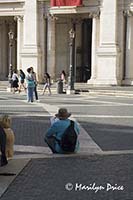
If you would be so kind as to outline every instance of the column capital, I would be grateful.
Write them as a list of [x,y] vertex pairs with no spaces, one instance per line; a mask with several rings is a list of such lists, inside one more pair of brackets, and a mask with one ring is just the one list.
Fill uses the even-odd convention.
[[99,7],[102,8],[103,4],[103,1],[105,0],[98,0]]
[[57,16],[53,14],[47,13],[48,14],[44,14],[44,19],[46,19],[46,18],[50,21],[54,21],[58,20],[58,17]]
[[23,16],[17,15],[19,16],[15,16],[14,19],[15,21],[19,21],[17,20],[22,21],[23,21],[24,16]]
[[129,17],[133,16],[133,11],[129,9],[127,9],[123,11],[123,14],[126,18],[126,16]]
[[97,9],[96,11],[89,13],[89,18],[99,18],[100,16],[100,9]]

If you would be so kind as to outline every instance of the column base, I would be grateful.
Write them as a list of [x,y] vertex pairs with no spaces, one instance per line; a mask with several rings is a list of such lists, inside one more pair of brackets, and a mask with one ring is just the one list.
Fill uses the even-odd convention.
[[122,84],[121,80],[117,79],[91,79],[87,81],[87,84],[95,86],[114,86],[112,85],[117,86]]
[[119,59],[120,55],[119,47],[117,45],[113,45],[109,44],[110,45],[103,45],[100,47],[99,48],[97,52],[97,61],[96,72],[96,76],[94,80],[92,78],[91,82],[96,85],[101,85],[105,86],[110,85],[121,85],[120,69],[119,65],[120,65]]
[[132,87],[133,83],[133,79],[129,78],[122,80],[122,85],[131,85]]

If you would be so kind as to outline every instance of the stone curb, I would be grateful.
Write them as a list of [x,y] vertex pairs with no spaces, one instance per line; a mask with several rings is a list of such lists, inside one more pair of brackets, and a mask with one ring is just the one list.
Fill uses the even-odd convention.
[[18,158],[17,160],[15,159],[9,160],[7,165],[2,167],[0,167],[0,199],[1,197],[5,192],[13,181],[19,174],[24,168],[28,163],[31,160],[28,158],[23,159]]
[[127,91],[115,91],[111,90],[113,91],[107,90],[97,90],[99,91],[93,90],[88,90],[88,93],[85,94],[88,94],[95,95],[93,94],[98,95],[105,95],[120,96],[126,96],[133,97],[133,92]]

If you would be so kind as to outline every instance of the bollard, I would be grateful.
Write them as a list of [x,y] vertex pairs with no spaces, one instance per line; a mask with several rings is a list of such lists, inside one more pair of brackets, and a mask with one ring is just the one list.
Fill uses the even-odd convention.
[[63,81],[61,80],[60,79],[57,83],[57,94],[62,94],[63,92]]

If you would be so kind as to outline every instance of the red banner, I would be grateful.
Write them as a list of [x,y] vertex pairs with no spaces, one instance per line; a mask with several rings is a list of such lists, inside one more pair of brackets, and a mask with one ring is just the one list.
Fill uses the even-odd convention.
[[51,0],[51,7],[56,6],[81,6],[82,5],[82,1],[84,0]]

